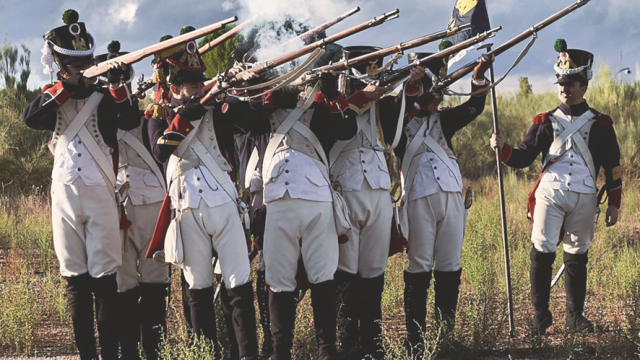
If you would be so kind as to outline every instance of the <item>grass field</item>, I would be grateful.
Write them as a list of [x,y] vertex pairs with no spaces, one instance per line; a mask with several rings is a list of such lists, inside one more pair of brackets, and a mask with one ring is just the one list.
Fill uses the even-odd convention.
[[[634,181],[627,180],[619,222],[615,227],[605,229],[602,217],[598,224],[596,238],[590,252],[588,291],[586,316],[609,329],[606,333],[586,336],[564,333],[564,289],[562,280],[552,291],[552,310],[556,321],[549,336],[533,340],[525,336],[532,315],[528,300],[529,226],[525,218],[525,202],[531,183],[517,178],[516,173],[508,172],[505,182],[509,227],[516,330],[516,338],[509,339],[497,185],[492,177],[469,182],[475,193],[475,202],[470,211],[463,253],[463,276],[455,335],[460,344],[455,352],[449,352],[444,358],[466,359],[487,358],[620,359],[637,358],[640,353],[640,252],[640,216],[637,209],[640,198],[640,189]],[[74,353],[70,320],[65,304],[64,283],[59,273],[52,247],[48,199],[45,194],[36,194],[0,199],[0,341],[0,353],[5,355],[48,356],[62,356]],[[398,255],[390,259],[387,271],[385,292],[383,297],[384,327],[384,342],[390,359],[405,359],[401,345],[404,338],[403,289],[402,273],[406,263],[406,256]],[[174,280],[169,317],[169,335],[164,351],[167,359],[207,359],[209,351],[206,344],[189,345],[181,310],[178,272],[174,271]],[[299,307],[294,350],[296,359],[314,359],[315,338],[309,301],[305,299]],[[433,296],[430,292],[428,328],[425,335],[433,356],[437,355],[438,330],[433,327]],[[219,320],[220,331],[225,331]]]

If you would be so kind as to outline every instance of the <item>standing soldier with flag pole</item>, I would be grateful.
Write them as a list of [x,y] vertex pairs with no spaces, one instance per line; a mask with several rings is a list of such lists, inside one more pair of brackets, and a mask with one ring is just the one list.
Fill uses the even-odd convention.
[[564,39],[557,39],[554,48],[559,54],[554,66],[558,87],[558,97],[561,103],[556,109],[537,115],[520,145],[514,148],[505,142],[500,134],[493,134],[490,141],[491,147],[502,150],[501,161],[510,167],[519,168],[529,167],[542,152],[543,169],[528,199],[529,215],[533,224],[531,238],[532,242],[530,275],[531,287],[531,301],[535,312],[530,335],[544,335],[553,322],[549,304],[552,269],[560,239],[563,244],[564,253],[563,258],[566,269],[565,289],[566,293],[566,329],[590,334],[602,328],[585,318],[583,314],[586,295],[588,252],[595,230],[594,220],[598,206],[596,182],[600,168],[604,169],[609,206],[606,213],[606,226],[613,226],[617,221],[621,198],[622,183],[620,161],[620,152],[611,118],[589,107],[584,97],[592,76],[593,54],[582,50],[568,49]]

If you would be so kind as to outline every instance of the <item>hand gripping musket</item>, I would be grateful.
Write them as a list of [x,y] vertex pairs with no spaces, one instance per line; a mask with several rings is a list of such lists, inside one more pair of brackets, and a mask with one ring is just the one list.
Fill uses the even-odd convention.
[[[579,8],[587,4],[591,0],[577,0],[577,1],[530,28],[495,49],[487,54],[490,58],[493,55],[497,56],[503,53],[532,36],[536,36],[537,32],[545,28]],[[431,91],[441,91],[473,71],[473,70],[480,60],[479,59],[466,65],[452,73],[433,86]]]
[[470,24],[466,24],[449,30],[444,30],[427,35],[386,48],[367,54],[354,58],[342,61],[332,64],[316,68],[310,71],[317,77],[321,71],[342,71],[360,64],[374,61],[380,58],[399,53],[401,53],[406,50],[427,44],[453,35],[459,32],[469,30],[472,25]]
[[419,66],[424,66],[437,60],[442,60],[464,49],[490,38],[494,37],[496,33],[502,29],[502,27],[497,27],[475,36],[445,49],[427,57],[418,60],[406,66],[395,71],[384,74],[380,77],[378,86],[383,87],[395,85],[402,81],[409,76],[412,68]]
[[280,46],[285,48],[290,45],[295,41],[302,41],[306,40],[315,35],[327,29],[360,11],[360,7],[358,6],[341,15],[318,26],[303,33],[296,37],[291,39],[280,45]]
[[204,36],[210,33],[214,32],[223,28],[230,23],[237,21],[237,17],[235,16],[219,22],[176,37],[144,48],[109,60],[93,66],[83,72],[84,77],[94,77],[108,71],[111,64],[115,62],[120,62],[130,65],[140,61],[145,58],[162,52],[177,46]]
[[300,49],[272,60],[260,64],[250,69],[235,75],[229,79],[225,79],[224,84],[217,81],[213,81],[205,86],[204,91],[208,92],[206,96],[202,98],[201,103],[204,104],[215,98],[214,97],[230,88],[235,84],[238,83],[244,74],[251,73],[259,75],[271,69],[282,65],[322,47],[327,44],[335,42],[347,37],[365,30],[382,24],[388,21],[398,18],[400,10],[396,10],[383,14],[361,24],[336,34],[307,45]]

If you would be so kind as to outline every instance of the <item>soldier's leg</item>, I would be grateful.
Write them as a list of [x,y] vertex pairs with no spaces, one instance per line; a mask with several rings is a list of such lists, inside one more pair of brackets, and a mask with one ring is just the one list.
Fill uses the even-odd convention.
[[[359,277],[359,291],[361,298],[366,300],[360,303],[360,332],[362,340],[363,354],[375,359],[381,359],[385,356],[382,344],[382,293],[384,289],[384,274],[388,259],[390,238],[391,238],[392,205],[388,190],[369,190],[367,199],[363,199],[362,203],[367,205],[369,211],[365,210],[366,218],[361,234],[359,265],[358,269]],[[362,188],[370,187],[365,183]]]
[[265,231],[264,251],[266,276],[266,282],[269,287],[269,307],[275,359],[291,359],[291,351],[293,344],[293,333],[295,325],[297,286],[296,276],[300,254],[300,240],[304,231],[305,218],[301,216],[305,205],[302,200],[290,199],[286,194],[284,198],[269,203],[268,207]]
[[442,192],[442,202],[438,208],[444,211],[438,226],[434,250],[435,266],[433,274],[434,280],[435,299],[434,300],[436,319],[442,325],[445,332],[451,332],[455,325],[455,319],[461,274],[461,255],[463,242],[465,222],[465,209],[461,193]]
[[[138,251],[133,240],[131,238],[132,232],[128,230],[128,243],[125,247],[126,251],[123,255],[122,265],[117,273],[118,295],[117,293],[119,316],[119,323],[118,327],[120,348],[123,360],[134,359],[139,359],[140,327],[140,311],[143,309],[139,307],[140,291],[137,267],[138,255]],[[136,226],[135,218],[132,227]]]
[[186,293],[194,336],[203,336],[214,343],[217,349],[217,341],[213,300],[214,293],[213,282],[213,268],[212,264],[213,254],[213,248],[210,235],[205,231],[204,222],[205,214],[212,209],[204,206],[200,209],[185,209],[181,215],[180,228],[182,233],[184,253],[183,274],[188,286]]
[[361,237],[361,230],[366,209],[361,203],[361,192],[345,192],[343,196],[350,211],[350,219],[353,227],[346,234],[348,241],[339,245],[339,263],[335,278],[337,294],[337,310],[338,340],[341,356],[345,358],[355,357],[355,353],[359,350],[359,340],[360,336],[359,327],[359,310],[361,299],[357,281],[358,275],[359,258]]
[[549,310],[550,286],[552,278],[552,267],[555,260],[557,246],[565,216],[565,212],[563,208],[564,196],[558,196],[556,189],[538,188],[536,192],[536,202],[533,221],[532,236],[533,247],[531,253],[530,281],[531,285],[531,300],[534,311],[533,325],[531,329],[531,335],[544,335],[553,322],[552,314]]
[[588,251],[595,232],[595,215],[597,207],[596,194],[584,194],[572,193],[570,198],[573,208],[568,213],[565,219],[565,229],[567,233],[564,239],[565,286],[566,296],[566,328],[570,330],[582,331],[587,333],[601,330],[600,326],[595,325],[584,317],[583,313],[586,296]]
[[303,261],[311,286],[312,307],[319,355],[317,359],[334,359],[336,355],[336,291],[333,277],[338,267],[339,251],[338,238],[335,228],[333,205],[329,202],[317,202],[300,200],[305,202],[303,213],[306,220],[306,229],[302,235],[301,250]]
[[256,274],[256,295],[258,303],[258,308],[263,336],[263,341],[261,349],[261,359],[266,360],[273,354],[273,338],[271,333],[271,329],[269,309],[269,290],[266,281],[266,277],[264,263],[264,258],[262,250],[258,252],[258,264]]
[[233,308],[231,305],[231,299],[229,296],[227,288],[222,280],[221,275],[216,274],[216,279],[220,282],[219,299],[220,297],[221,306],[227,333],[229,345],[229,352],[231,360],[235,360],[239,359],[239,351],[237,337],[236,339],[233,317]]
[[127,212],[134,225],[129,229],[129,234],[134,243],[134,248],[129,247],[129,252],[135,252],[137,265],[136,272],[140,277],[140,311],[139,315],[141,324],[138,328],[142,330],[142,347],[148,360],[154,360],[158,358],[158,352],[166,332],[166,302],[171,281],[169,264],[160,264],[144,257],[153,233],[156,219],[161,206],[161,202],[150,204],[133,206],[127,206]]
[[258,358],[253,286],[250,277],[250,267],[245,239],[245,235],[235,203],[229,202],[214,208],[216,211],[209,212],[204,222],[207,233],[211,236],[214,247],[219,257],[222,274],[229,298],[229,303],[233,310],[233,322],[240,358]]
[[66,281],[67,306],[72,320],[75,342],[79,352],[81,360],[92,360],[97,358],[94,329],[93,295],[91,289],[91,277],[88,273],[86,247],[84,229],[84,219],[75,187],[53,181],[51,190],[52,200],[52,226],[55,252],[60,263],[60,270]]
[[438,219],[431,202],[435,195],[419,198],[408,202],[409,225],[408,252],[409,263],[404,275],[405,286],[404,293],[405,319],[407,331],[407,339],[405,346],[410,353],[420,358],[424,349],[424,333],[426,326],[426,312],[427,292],[430,285],[437,225]]
[[101,358],[104,360],[114,360],[118,359],[118,318],[117,285],[116,274],[107,275],[92,279],[93,289],[95,300],[95,308],[99,338],[98,338],[101,349]]

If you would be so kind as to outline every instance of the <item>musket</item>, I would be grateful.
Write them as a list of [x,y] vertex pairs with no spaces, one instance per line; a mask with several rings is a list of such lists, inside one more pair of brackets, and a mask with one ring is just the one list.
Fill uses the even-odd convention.
[[400,52],[436,41],[453,35],[459,32],[468,30],[473,26],[470,24],[465,24],[449,30],[443,30],[408,41],[367,54],[354,58],[316,68],[311,70],[312,73],[318,73],[324,71],[342,71],[360,64],[369,62]]
[[147,57],[196,39],[221,29],[233,22],[237,21],[237,17],[235,16],[216,23],[173,38],[144,48],[103,62],[93,66],[83,72],[84,77],[94,77],[108,71],[111,64],[115,62],[121,62],[130,65],[140,61]]
[[271,69],[289,62],[297,58],[305,55],[327,44],[332,43],[370,28],[378,26],[388,21],[398,18],[399,10],[397,9],[381,15],[370,20],[326,38],[319,40],[300,49],[277,58],[260,64],[250,69],[237,74],[230,78],[225,80],[224,84],[220,84],[216,81],[207,84],[204,89],[207,95],[202,98],[201,103],[205,103],[209,101],[219,94],[232,87],[236,83],[238,83],[244,74],[253,73],[259,75]]
[[[523,32],[519,35],[506,42],[487,54],[490,58],[493,55],[498,56],[518,44],[560,19],[579,8],[587,4],[591,0],[577,0],[577,1]],[[437,92],[442,90],[473,71],[473,70],[480,60],[478,59],[462,67],[449,75],[437,84],[432,87],[431,91]]]
[[210,51],[228,40],[246,28],[256,17],[256,15],[231,29],[227,32],[214,39],[208,43],[202,46],[198,50],[199,54],[202,55]]
[[423,58],[395,71],[384,74],[380,77],[378,86],[383,87],[394,85],[410,75],[410,70],[415,67],[420,66],[425,66],[435,61],[444,59],[460,51],[485,40],[494,37],[496,33],[502,29],[502,27],[496,27],[496,28],[486,31],[464,41],[449,47],[427,57]]
[[296,37],[291,39],[280,45],[280,47],[286,47],[290,45],[295,41],[303,41],[327,29],[360,11],[360,7],[358,6],[341,15],[318,26],[303,33]]

